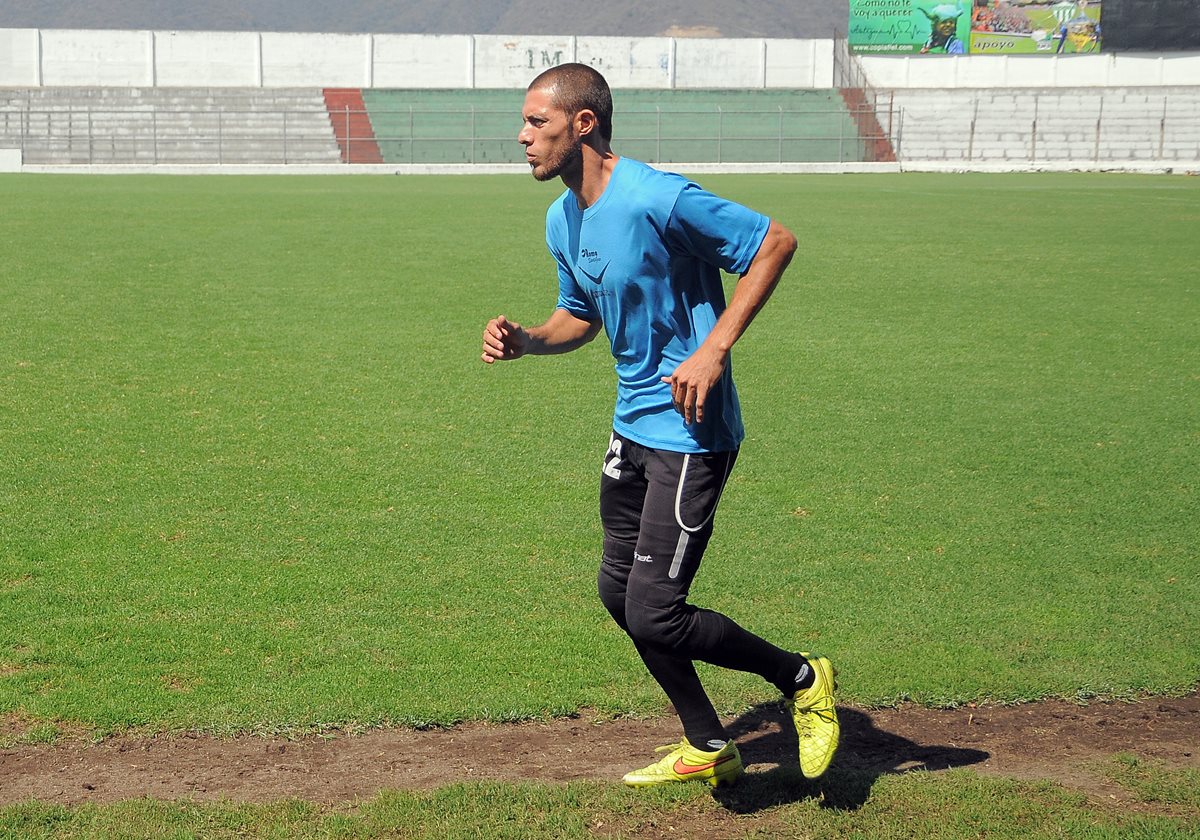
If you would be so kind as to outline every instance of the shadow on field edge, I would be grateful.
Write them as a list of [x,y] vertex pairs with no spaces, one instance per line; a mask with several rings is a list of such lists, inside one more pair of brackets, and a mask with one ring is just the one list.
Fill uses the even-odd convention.
[[948,745],[922,745],[902,736],[879,728],[869,715],[857,709],[838,707],[841,736],[839,749],[829,770],[818,780],[808,780],[800,773],[796,758],[797,738],[793,723],[777,701],[756,705],[727,725],[728,735],[737,740],[744,763],[752,771],[743,775],[734,786],[716,788],[712,796],[726,809],[739,814],[751,814],[810,799],[818,800],[822,809],[857,810],[865,804],[875,783],[880,777],[911,772],[944,770],[978,764],[989,760],[990,752]]

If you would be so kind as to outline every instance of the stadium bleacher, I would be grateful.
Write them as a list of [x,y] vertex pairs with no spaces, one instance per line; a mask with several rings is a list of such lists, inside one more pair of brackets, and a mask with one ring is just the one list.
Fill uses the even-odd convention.
[[[0,94],[0,145],[20,146],[27,164],[293,164],[316,163],[460,164],[523,163],[522,149],[516,142],[523,91],[502,89],[412,90],[303,89],[35,88]],[[618,90],[616,134],[626,154],[656,163],[858,161],[869,159],[870,147],[838,90],[640,90]]]
[[[627,155],[654,163],[812,161],[862,161],[868,150],[838,90],[679,90],[623,89],[615,92],[614,138]],[[515,140],[519,127],[523,90],[365,90],[362,95],[385,163],[524,163],[523,152]]]
[[[883,77],[876,82],[843,41],[787,43],[792,49],[750,40],[714,42],[712,63],[724,70],[710,74],[703,55],[691,49],[693,67],[677,68],[672,38],[635,49],[610,39],[597,47],[612,51],[606,61],[629,64],[630,81],[615,85],[615,140],[623,154],[661,164],[892,166],[909,169],[982,167],[1200,169],[1200,77],[1200,56],[1178,59],[1041,58],[996,65],[986,56],[963,59],[870,59]],[[369,65],[338,66],[344,55],[336,50],[307,62],[320,40],[303,40],[267,58],[241,37],[196,34],[181,58],[169,36],[146,33],[88,33],[87,39],[58,32],[53,55],[34,50],[0,65],[6,77],[38,80],[0,88],[0,164],[3,168],[203,165],[338,166],[431,167],[520,167],[524,158],[516,140],[523,89],[536,63],[570,60],[570,54],[535,49],[538,39],[458,39],[472,48],[443,62],[404,52],[406,41],[373,46]],[[176,81],[183,67],[225,79],[257,78],[257,83],[217,81],[193,88],[157,81],[161,75]],[[54,79],[109,78],[115,74],[150,83],[65,84]],[[1003,68],[1021,81],[981,79],[988,67]],[[1108,83],[1079,83],[1090,67],[1104,69]],[[376,77],[413,79],[411,88],[378,84]],[[370,81],[331,86],[326,76],[363,77]],[[124,63],[99,60],[98,44],[117,52]],[[226,50],[223,62],[210,62],[206,48]],[[1114,83],[1124,68],[1137,84]],[[164,48],[139,52],[139,47],[161,41]],[[957,73],[970,81],[948,84]]]
[[70,165],[93,164],[228,164],[251,163],[306,164],[338,162],[340,155],[320,89],[265,88],[39,87],[0,90],[0,147],[20,148],[25,163]]
[[972,163],[1087,163],[1148,162],[1192,164],[1200,160],[1200,87],[1085,87],[1077,88],[944,89],[915,88],[878,91],[899,126],[899,156],[910,161],[942,161],[965,165]]

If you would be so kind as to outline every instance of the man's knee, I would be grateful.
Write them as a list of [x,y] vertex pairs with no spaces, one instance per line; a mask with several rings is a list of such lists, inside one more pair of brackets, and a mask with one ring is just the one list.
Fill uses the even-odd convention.
[[628,632],[626,620],[626,596],[629,573],[629,566],[632,562],[633,548],[628,549],[629,561],[622,559],[622,548],[618,545],[610,545],[607,540],[597,579],[597,588],[600,601],[620,627]]
[[693,608],[684,603],[660,604],[645,604],[626,597],[625,614],[628,634],[637,642],[657,648],[684,651],[688,646]]

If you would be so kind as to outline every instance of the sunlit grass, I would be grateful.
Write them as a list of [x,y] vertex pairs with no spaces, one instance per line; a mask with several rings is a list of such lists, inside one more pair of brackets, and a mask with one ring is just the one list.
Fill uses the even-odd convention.
[[[570,356],[486,367],[477,360],[482,323],[499,312],[529,323],[545,318],[555,298],[554,270],[543,243],[543,211],[559,190],[521,178],[227,178],[6,176],[0,388],[0,713],[108,729],[273,731],[557,715],[588,707],[610,712],[662,713],[665,701],[593,594],[600,539],[595,496],[615,385],[604,339]],[[706,176],[703,184],[775,216],[797,232],[802,248],[778,292],[735,351],[748,435],[693,597],[787,647],[823,649],[839,662],[844,700],[873,705],[907,697],[931,704],[1185,691],[1200,679],[1196,478],[1198,474],[1200,186],[1194,179],[1090,175],[988,176]],[[704,670],[720,708],[731,712],[772,695],[756,677]]]
[[835,777],[821,786],[828,791],[843,791],[832,799],[794,780],[748,777],[732,793],[709,794],[704,786],[683,786],[665,790],[633,791],[614,785],[575,783],[567,785],[457,784],[432,792],[386,792],[366,801],[333,807],[292,800],[263,805],[139,800],[110,805],[59,806],[32,802],[0,809],[0,838],[120,838],[154,840],[165,837],[229,840],[245,838],[505,838],[680,837],[779,838],[855,837],[867,840],[908,840],[915,837],[943,840],[981,837],[1019,840],[1068,837],[1074,840],[1175,840],[1194,836],[1196,809],[1169,814],[1126,809],[1097,802],[1053,784],[982,778],[964,770],[945,774],[917,773],[873,779],[831,770]]

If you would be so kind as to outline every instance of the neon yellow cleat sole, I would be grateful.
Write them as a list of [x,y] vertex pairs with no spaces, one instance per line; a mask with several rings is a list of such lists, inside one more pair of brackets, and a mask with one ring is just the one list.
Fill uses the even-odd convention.
[[837,750],[840,737],[840,730],[833,693],[836,688],[836,670],[825,656],[801,652],[815,671],[814,684],[784,702],[792,713],[799,742],[799,761],[802,774],[808,779],[817,779],[827,770]]
[[736,746],[731,739],[718,751],[703,751],[692,747],[685,737],[680,743],[657,748],[659,752],[667,751],[667,755],[658,761],[644,768],[626,773],[622,781],[630,787],[644,788],[663,784],[696,781],[701,781],[713,787],[732,783],[743,773],[743,764]]

